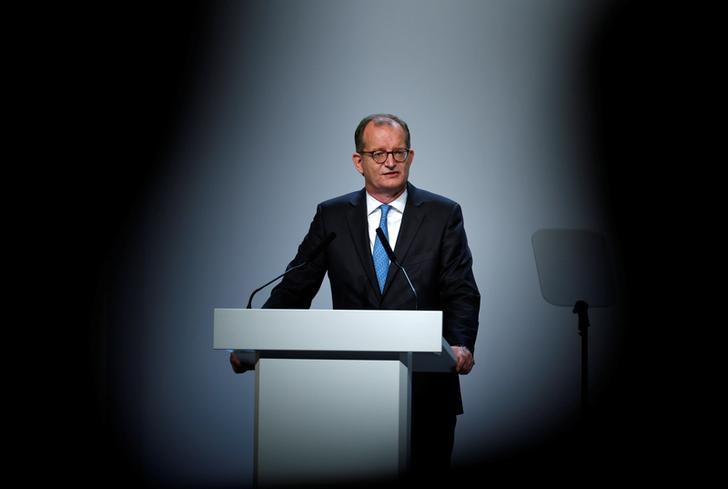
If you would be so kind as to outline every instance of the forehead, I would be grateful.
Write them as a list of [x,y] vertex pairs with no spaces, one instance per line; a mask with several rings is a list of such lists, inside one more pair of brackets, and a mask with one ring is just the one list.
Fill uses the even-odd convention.
[[400,125],[393,121],[371,121],[365,128],[363,132],[363,140],[366,146],[382,147],[391,146],[405,146],[405,134],[404,130]]

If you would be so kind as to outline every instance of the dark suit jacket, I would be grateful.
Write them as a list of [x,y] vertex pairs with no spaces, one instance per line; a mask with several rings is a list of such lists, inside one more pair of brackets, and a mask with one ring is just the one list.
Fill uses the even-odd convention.
[[[291,265],[299,264],[331,231],[337,236],[322,254],[301,269],[290,273],[273,289],[263,308],[309,308],[327,272],[331,283],[333,309],[415,309],[415,300],[406,278],[393,263],[390,267],[383,294],[379,289],[369,244],[365,189],[321,203]],[[462,212],[458,204],[444,197],[419,189],[408,183],[408,197],[394,253],[408,274],[417,293],[419,310],[443,310],[443,336],[449,344],[467,346],[473,353],[477,334],[480,296],[472,271],[472,259],[463,225]],[[429,393],[423,392],[421,397],[459,414],[462,410],[458,376],[454,374],[431,375],[416,385],[430,385]]]

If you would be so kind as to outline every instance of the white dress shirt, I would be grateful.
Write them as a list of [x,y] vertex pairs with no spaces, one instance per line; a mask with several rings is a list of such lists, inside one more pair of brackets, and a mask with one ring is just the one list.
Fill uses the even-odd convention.
[[[397,199],[389,203],[391,207],[387,215],[387,220],[388,240],[392,249],[394,250],[401,225],[407,197],[407,189]],[[378,228],[381,217],[381,210],[379,207],[383,204],[367,193],[366,195],[368,222],[370,246],[370,251],[373,252],[374,245],[376,237],[376,229]]]

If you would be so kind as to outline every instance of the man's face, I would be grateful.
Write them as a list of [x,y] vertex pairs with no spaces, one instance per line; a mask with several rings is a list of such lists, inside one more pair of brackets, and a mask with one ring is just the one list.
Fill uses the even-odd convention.
[[410,168],[414,157],[414,150],[410,150],[408,157],[403,163],[395,161],[393,155],[387,155],[387,160],[381,164],[374,161],[369,152],[380,151],[392,151],[400,149],[407,149],[405,142],[405,133],[402,127],[393,122],[377,125],[371,121],[364,129],[363,136],[364,148],[362,153],[354,153],[352,157],[355,167],[364,177],[366,191],[380,201],[392,201],[405,190]]

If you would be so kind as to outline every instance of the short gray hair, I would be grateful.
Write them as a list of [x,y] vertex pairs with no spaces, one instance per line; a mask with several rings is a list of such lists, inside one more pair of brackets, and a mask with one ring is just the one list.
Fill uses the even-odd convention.
[[361,120],[356,129],[354,135],[356,152],[360,152],[364,150],[363,134],[366,127],[371,121],[377,126],[394,123],[399,125],[405,131],[405,141],[406,149],[410,149],[411,141],[410,131],[407,123],[400,118],[392,114],[380,113],[368,115]]

